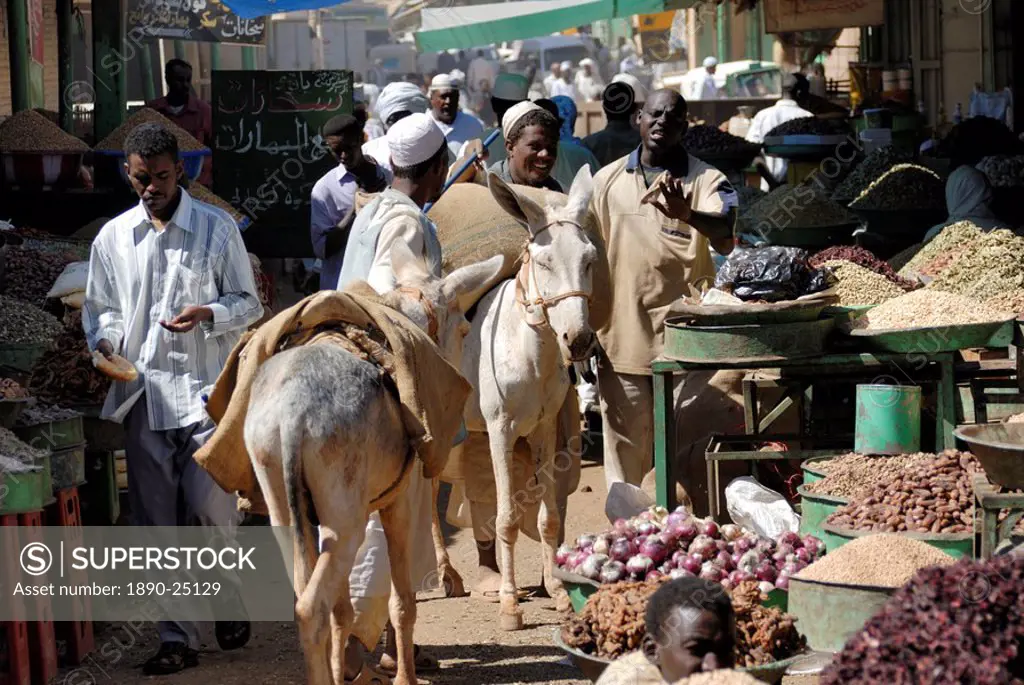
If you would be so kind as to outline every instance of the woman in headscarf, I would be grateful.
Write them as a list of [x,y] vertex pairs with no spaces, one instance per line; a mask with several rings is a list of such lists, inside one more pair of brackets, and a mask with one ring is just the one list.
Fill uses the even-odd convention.
[[550,99],[556,106],[560,123],[560,140],[569,143],[573,143],[578,145],[582,145],[582,140],[574,135],[574,128],[578,114],[578,110],[574,101],[570,97],[559,95]]
[[994,193],[985,175],[973,166],[961,166],[951,173],[946,184],[946,203],[949,216],[946,222],[932,228],[925,236],[926,243],[948,226],[961,221],[970,221],[984,231],[989,231],[999,228],[1007,228],[1006,224],[997,217],[992,208]]

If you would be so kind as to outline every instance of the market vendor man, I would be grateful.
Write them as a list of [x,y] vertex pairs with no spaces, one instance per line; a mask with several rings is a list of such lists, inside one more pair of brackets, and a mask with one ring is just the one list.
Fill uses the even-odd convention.
[[[651,93],[639,115],[642,144],[629,155],[602,169],[596,176],[593,206],[606,243],[613,288],[612,308],[608,323],[597,334],[602,350],[598,360],[598,381],[603,425],[604,465],[607,486],[620,481],[638,486],[653,463],[654,420],[651,362],[663,353],[664,325],[670,305],[691,289],[714,282],[714,269],[710,247],[720,254],[731,253],[737,193],[721,172],[686,152],[682,140],[687,128],[687,103],[679,93],[665,88]],[[676,411],[696,392],[683,376],[676,376]]]
[[[186,131],[201,144],[212,148],[213,143],[212,110],[209,104],[199,99],[192,90],[193,67],[184,60],[174,58],[167,62],[165,68],[165,78],[168,90],[166,96],[147,102],[146,106],[158,112]],[[203,167],[198,181],[208,188],[212,188],[212,173],[211,156],[203,158]]]
[[[447,176],[449,153],[445,136],[429,114],[414,113],[391,125],[386,135],[394,177],[392,183],[358,214],[346,248],[338,285],[339,290],[355,281],[364,280],[380,294],[393,290],[398,285],[391,264],[391,247],[396,242],[404,242],[415,255],[421,256],[428,270],[441,277],[441,247],[434,225],[422,210],[423,206],[439,197]],[[387,685],[397,669],[396,644],[392,628],[388,623],[388,600],[392,589],[386,538],[377,512],[371,515],[349,579],[355,620],[345,656],[346,680],[374,685]],[[413,587],[428,590],[431,578],[436,581],[436,561],[431,534],[433,498],[432,484],[417,468],[410,472],[407,495],[410,499],[415,530],[410,532],[413,543]],[[414,651],[417,674],[438,669],[438,659],[417,646]],[[387,625],[388,639],[377,670],[367,662],[363,649],[373,651]]]
[[[116,353],[131,362],[139,373],[133,382],[114,381],[102,411],[102,418],[125,424],[130,513],[135,526],[204,525],[228,535],[237,523],[236,496],[219,488],[210,475],[193,461],[192,455],[212,434],[215,427],[206,414],[200,393],[213,384],[245,329],[263,315],[252,267],[237,225],[224,210],[198,201],[176,183],[183,169],[174,135],[160,124],[143,124],[132,130],[125,141],[126,173],[141,202],[107,223],[93,241],[82,321],[89,348],[109,358]],[[200,636],[196,622],[162,621],[159,626],[161,648],[142,667],[147,675],[171,674],[197,665]],[[222,649],[242,647],[249,639],[249,622],[217,621],[216,636]]]

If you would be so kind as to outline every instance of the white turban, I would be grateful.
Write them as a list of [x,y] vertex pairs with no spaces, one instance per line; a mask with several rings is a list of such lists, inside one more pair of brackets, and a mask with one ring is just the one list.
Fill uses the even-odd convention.
[[434,76],[429,87],[429,91],[445,91],[454,89],[456,87],[450,75],[441,73]]
[[415,113],[398,121],[387,131],[386,138],[393,166],[408,168],[428,160],[438,152],[445,143],[445,136],[429,115],[422,113]]
[[631,74],[625,73],[618,73],[611,80],[612,83],[623,83],[630,86],[633,90],[635,101],[640,104],[645,103],[648,95],[648,91],[639,80]]
[[714,56],[709,56],[704,59],[703,64],[704,68],[710,68],[718,66],[718,61]]
[[579,66],[581,67],[588,66],[592,68],[592,69],[596,67],[596,64],[594,60],[590,58],[585,58],[579,61]]
[[425,113],[429,107],[429,102],[426,96],[413,84],[405,82],[393,82],[384,87],[377,99],[377,111],[380,121],[385,124],[392,114],[402,111],[409,111],[413,113]]
[[561,62],[560,67],[561,70],[566,71],[573,69],[573,63],[568,60],[565,61]]
[[541,106],[529,101],[523,101],[515,105],[508,109],[502,119],[501,124],[502,130],[506,136],[510,133],[515,124],[524,116],[530,112],[536,110],[542,110]]

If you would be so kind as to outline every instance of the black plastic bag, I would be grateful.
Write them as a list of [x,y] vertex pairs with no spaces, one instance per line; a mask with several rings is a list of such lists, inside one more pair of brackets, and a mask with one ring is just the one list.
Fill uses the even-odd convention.
[[791,247],[772,246],[768,247],[750,248],[736,247],[716,276],[715,287],[732,294],[744,301],[776,302],[795,299],[799,297],[823,291],[829,287],[827,276],[823,271],[811,267],[808,262],[809,255],[804,249]]

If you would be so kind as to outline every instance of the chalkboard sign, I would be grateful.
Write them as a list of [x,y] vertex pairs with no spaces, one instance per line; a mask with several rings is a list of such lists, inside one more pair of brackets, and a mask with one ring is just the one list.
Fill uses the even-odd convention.
[[244,19],[238,16],[218,0],[127,0],[127,24],[129,28],[129,37],[138,32],[150,37],[212,42],[259,44],[263,42],[267,18]]
[[253,219],[253,223],[243,234],[250,251],[262,257],[303,257],[313,255],[309,232],[310,196],[313,184],[336,164],[322,139],[322,127],[334,115],[352,113],[352,71],[326,70],[322,71],[216,71],[212,72],[213,150],[214,191]]

